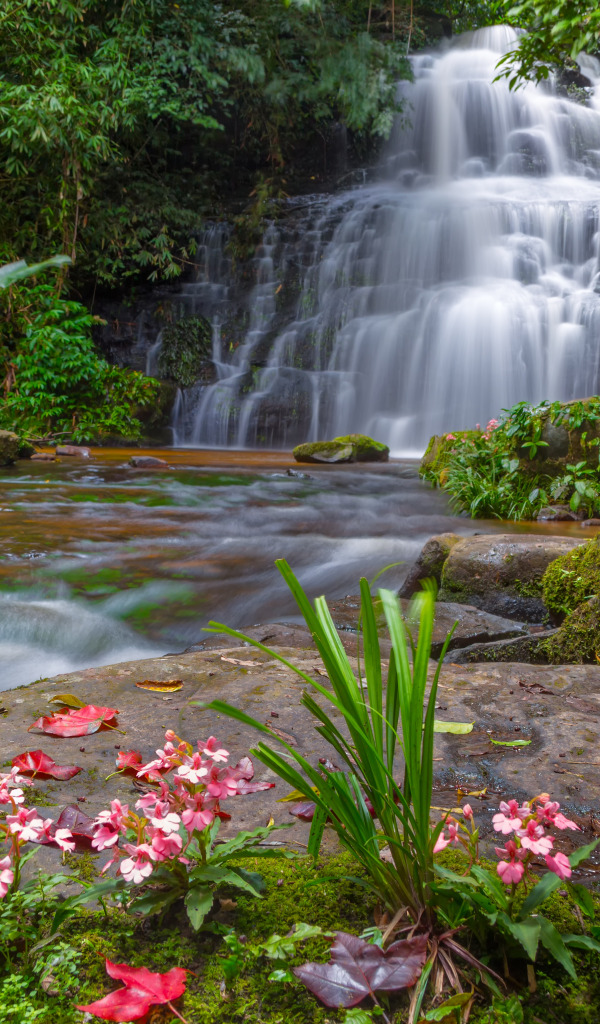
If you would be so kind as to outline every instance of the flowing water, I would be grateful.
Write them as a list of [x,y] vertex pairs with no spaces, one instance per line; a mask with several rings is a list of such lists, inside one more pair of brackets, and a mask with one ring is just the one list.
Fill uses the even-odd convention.
[[[416,464],[401,461],[369,466],[315,466],[299,476],[289,457],[279,453],[169,450],[170,469],[146,471],[128,466],[129,451],[94,449],[91,459],[67,459],[54,463],[21,463],[0,473],[0,690],[73,669],[179,651],[205,637],[201,629],[211,618],[238,627],[259,622],[294,621],[297,611],[272,562],[285,556],[312,597],[322,593],[333,598],[356,592],[359,576],[373,577],[382,567],[399,562],[381,581],[392,588],[400,583],[423,542],[431,535],[451,529],[465,534],[506,529],[506,524],[474,522],[450,516],[445,495],[418,480]],[[518,529],[586,534],[577,524],[546,525],[522,524]]]
[[[293,201],[288,218],[268,228],[254,262],[255,286],[247,298],[248,323],[240,344],[226,342],[227,273],[224,230],[207,235],[201,281],[188,287],[188,299],[213,320],[216,383],[185,392],[178,403],[175,427],[178,444],[287,447],[295,443],[357,431],[375,436],[400,454],[422,452],[431,433],[476,426],[518,401],[565,400],[600,390],[600,268],[599,261],[600,173],[600,99],[589,89],[586,103],[569,101],[550,86],[527,86],[511,94],[505,82],[493,82],[500,55],[516,43],[512,30],[499,26],[462,37],[438,52],[413,57],[414,82],[400,85],[406,115],[397,124],[374,181],[346,192]],[[600,77],[600,65],[589,58],[585,74]]]

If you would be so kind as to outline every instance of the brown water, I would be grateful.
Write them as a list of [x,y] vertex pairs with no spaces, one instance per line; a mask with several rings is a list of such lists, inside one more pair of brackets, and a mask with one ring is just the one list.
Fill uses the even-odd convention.
[[[66,459],[53,463],[25,462],[0,470],[0,690],[72,669],[180,650],[202,638],[202,627],[212,618],[237,626],[294,618],[296,610],[273,564],[276,557],[286,557],[312,597],[322,593],[334,598],[355,590],[361,574],[370,578],[389,563],[403,562],[384,576],[384,585],[397,586],[427,536],[450,529],[463,533],[522,528],[498,523],[473,522],[450,515],[446,497],[418,479],[416,463],[393,461],[385,465],[306,466],[298,476],[299,469],[285,453],[172,449],[151,452],[169,460],[169,470],[136,470],[127,464],[131,452],[121,449],[94,449],[91,459]],[[584,533],[578,527],[562,524],[550,532]]]

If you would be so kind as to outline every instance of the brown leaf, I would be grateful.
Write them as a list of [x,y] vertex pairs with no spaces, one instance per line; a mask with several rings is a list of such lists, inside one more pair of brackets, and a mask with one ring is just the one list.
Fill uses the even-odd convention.
[[230,658],[225,656],[221,656],[221,660],[225,662],[240,666],[247,667],[255,667],[256,663],[252,661],[245,661],[233,658]]

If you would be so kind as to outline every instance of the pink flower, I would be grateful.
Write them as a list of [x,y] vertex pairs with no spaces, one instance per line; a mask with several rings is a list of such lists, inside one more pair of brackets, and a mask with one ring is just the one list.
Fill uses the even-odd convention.
[[57,845],[64,851],[74,851],[76,844],[72,839],[72,834],[70,830],[65,828],[62,828],[55,831],[53,838]]
[[224,799],[228,797],[236,795],[238,791],[238,783],[236,779],[230,777],[226,777],[221,780],[216,779],[208,783],[207,788],[208,792],[214,797],[218,799]]
[[14,880],[14,873],[10,856],[6,856],[0,860],[0,898],[4,898],[8,891]]
[[528,816],[530,812],[529,805],[525,804],[520,808],[516,800],[513,799],[509,801],[500,803],[500,813],[494,815],[492,820],[494,829],[506,835],[521,828],[523,823],[522,819]]
[[210,757],[214,762],[225,762],[229,756],[229,752],[222,748],[218,748],[218,741],[214,736],[209,737],[204,746],[198,743],[198,747],[201,753],[203,753]]
[[472,808],[470,804],[465,804],[462,809],[463,817],[467,820],[473,819],[473,812]]
[[128,881],[133,881],[134,884],[138,884],[151,875],[153,870],[153,866],[151,860],[153,851],[150,845],[144,843],[137,846],[130,844],[125,844],[125,848],[132,856],[121,861],[119,868],[121,875]]
[[447,839],[443,832],[440,834],[434,846],[433,851],[435,853],[439,852],[444,849],[449,844],[459,845],[458,827],[452,823],[448,823],[448,831],[449,835]]
[[100,812],[95,819],[95,824],[99,824],[110,825],[114,830],[126,832],[127,827],[125,820],[129,814],[129,806],[121,804],[120,800],[116,799],[111,802],[111,809]]
[[106,824],[101,824],[100,827],[96,826],[94,836],[91,842],[92,847],[100,851],[109,848],[117,843],[119,836],[119,832],[115,831]]
[[496,853],[500,858],[504,855],[508,856],[509,860],[501,860],[497,866],[497,872],[502,880],[505,884],[518,883],[521,879],[524,873],[524,865],[520,862],[524,855],[526,855],[524,851],[518,849],[514,841],[509,839],[504,848],[496,848]]
[[25,798],[22,790],[18,788],[9,790],[3,784],[0,788],[0,805],[7,804],[16,804],[18,805],[24,803]]
[[201,802],[197,802],[195,806],[191,806],[182,812],[182,821],[188,833],[192,833],[195,829],[202,830],[213,822],[215,817],[214,811],[203,807]]
[[566,818],[562,813],[559,813],[560,805],[558,802],[546,801],[542,807],[538,807],[537,812],[537,816],[539,821],[547,825],[553,825],[561,830],[567,829],[576,830],[580,830],[578,825],[571,820]]
[[567,856],[560,852],[553,855],[548,854],[545,858],[546,864],[549,869],[550,870],[557,874],[560,879],[566,879],[570,877],[572,873],[571,866]]
[[200,753],[194,753],[188,760],[177,769],[177,775],[193,785],[198,784],[208,773],[208,769],[203,761]]
[[448,433],[446,436],[446,440],[457,440],[456,435],[452,434],[453,433]]
[[528,824],[526,830],[519,830],[517,834],[521,839],[521,844],[523,848],[528,850],[535,855],[545,855],[549,854],[552,848],[554,840],[550,837],[543,834],[543,830],[539,826],[535,827],[535,823],[532,819]]
[[152,837],[152,842],[151,846],[152,850],[151,856],[154,861],[160,861],[177,856],[181,851],[184,843],[178,834],[173,834],[167,835],[157,830]]
[[35,808],[28,810],[24,807],[19,809],[16,815],[7,815],[6,822],[9,826],[9,832],[17,835],[20,841],[24,843],[37,840],[44,831],[44,823]]
[[486,427],[486,431],[489,432],[493,430],[499,425],[499,421],[496,419],[490,419],[487,424]]
[[163,816],[159,814],[151,818],[151,822],[154,827],[161,830],[165,834],[178,833],[181,822],[181,817],[173,811]]

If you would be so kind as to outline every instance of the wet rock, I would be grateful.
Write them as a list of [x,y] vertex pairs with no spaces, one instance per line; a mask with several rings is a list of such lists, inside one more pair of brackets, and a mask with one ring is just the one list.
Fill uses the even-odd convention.
[[[448,664],[442,668],[435,716],[442,721],[473,722],[471,735],[436,734],[434,754],[435,804],[453,807],[458,786],[468,792],[486,790],[481,801],[470,798],[483,834],[491,834],[491,809],[508,796],[521,799],[547,790],[582,826],[582,832],[566,834],[561,840],[584,844],[593,838],[586,815],[600,806],[600,769],[595,765],[600,734],[600,696],[596,666],[555,666],[489,663],[483,666]],[[274,747],[280,734],[291,737],[296,748],[313,765],[331,752],[300,701],[306,682],[268,653],[240,646],[117,664],[65,674],[2,694],[7,713],[0,721],[0,741],[7,763],[32,744],[26,728],[49,706],[48,697],[70,691],[84,701],[118,708],[119,743],[122,749],[139,749],[143,760],[150,760],[169,727],[192,742],[214,734],[236,760],[257,742],[257,731],[200,707],[219,697],[272,727]],[[103,730],[87,736],[82,747],[75,741],[73,758],[84,770],[74,781],[36,780],[36,790],[46,798],[48,816],[56,818],[62,807],[84,796],[86,813],[93,817],[114,798],[130,804],[140,797],[131,776],[119,775],[104,781],[115,768],[115,733]],[[223,824],[223,836],[274,817],[275,823],[290,822],[287,805],[277,801],[289,790],[255,758],[256,778],[277,782],[274,789],[231,800],[226,806],[233,819]],[[326,686],[327,676],[315,650],[281,646],[275,650]],[[137,688],[136,681],[182,679],[183,690],[169,695]],[[36,855],[36,869],[58,870],[58,852],[45,847]],[[285,840],[305,842],[309,826],[295,821]],[[496,744],[520,738],[531,741],[527,746],[514,749]],[[592,762],[584,768],[573,766],[580,762]],[[558,752],[568,755],[559,761]]]
[[588,527],[600,527],[600,519],[596,518],[590,518],[592,519],[587,519],[581,522],[581,526]]
[[541,579],[550,562],[581,545],[580,541],[568,538],[525,535],[482,535],[465,538],[453,547],[443,567],[440,600],[469,604],[495,614],[530,622],[541,622],[547,612],[542,599]]
[[9,465],[15,462],[18,457],[19,450],[21,442],[18,436],[13,432],[5,430],[0,430],[0,466]]
[[399,596],[403,598],[410,598],[415,592],[419,590],[421,581],[428,578],[434,579],[439,586],[444,563],[452,547],[462,539],[458,534],[450,533],[445,533],[432,537],[426,542],[399,591]]
[[293,450],[294,459],[299,462],[323,462],[327,463],[348,462],[373,462],[388,461],[389,455],[389,447],[365,435],[351,434],[335,438],[331,441],[321,441],[298,445]]
[[553,505],[542,508],[537,514],[535,518],[539,521],[576,521],[579,519],[578,515],[574,512],[566,505]]
[[293,478],[307,480],[312,479],[310,474],[295,470],[289,467],[286,471],[286,475]]
[[51,461],[56,462],[57,460],[55,455],[51,453],[45,452],[35,452],[31,457],[31,461],[42,461],[47,462]]
[[62,445],[56,447],[56,456],[77,457],[90,457],[90,448],[71,445]]
[[162,459],[152,456],[136,455],[129,458],[129,465],[130,465],[136,468],[157,468],[168,467],[169,463]]
[[516,662],[532,664],[547,664],[549,659],[544,646],[545,641],[553,636],[558,630],[552,629],[507,639],[498,638],[491,642],[482,642],[448,651],[446,660],[455,664],[466,664],[484,662]]
[[[482,611],[474,607],[452,602],[436,602],[432,644],[432,656],[438,658],[450,629],[455,629],[450,642],[450,649],[522,635],[526,634],[526,628],[523,624]],[[358,617],[360,610],[360,597],[352,595],[338,601],[328,602],[335,626],[341,632],[342,638],[345,631],[356,631],[358,627]],[[379,643],[388,643],[385,633],[385,624],[382,616],[378,616],[378,623],[381,627],[382,635]],[[408,600],[402,599],[401,604],[404,613],[408,612],[410,605]]]

